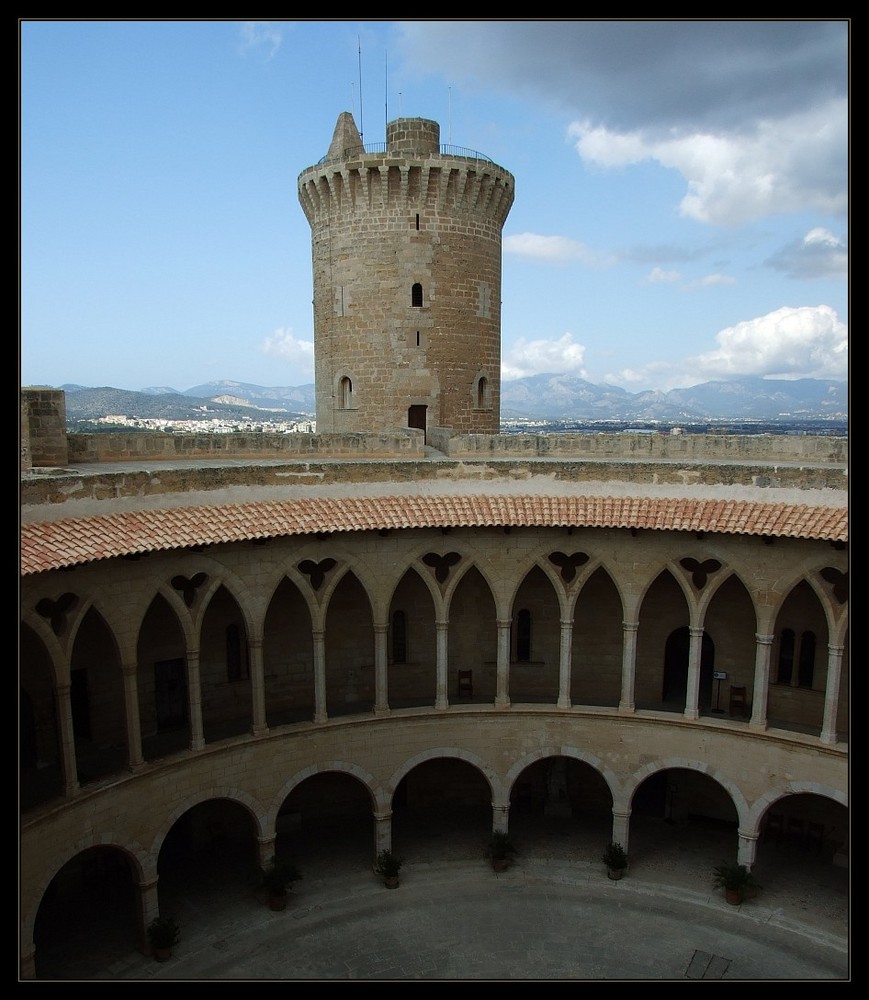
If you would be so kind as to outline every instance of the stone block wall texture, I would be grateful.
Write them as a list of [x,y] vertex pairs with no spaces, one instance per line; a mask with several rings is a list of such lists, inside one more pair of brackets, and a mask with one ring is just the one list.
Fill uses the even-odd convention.
[[22,470],[35,466],[62,466],[68,464],[67,430],[66,425],[65,394],[63,390],[46,387],[26,387],[21,390],[21,446],[22,450],[21,461]]
[[389,124],[385,151],[365,152],[358,146],[339,152],[338,129],[327,159],[298,176],[298,197],[312,230],[317,430],[324,432],[389,430],[409,426],[449,426],[461,432],[499,433],[500,423],[501,231],[514,197],[513,175],[483,157],[442,154],[437,123],[422,119],[400,119]]

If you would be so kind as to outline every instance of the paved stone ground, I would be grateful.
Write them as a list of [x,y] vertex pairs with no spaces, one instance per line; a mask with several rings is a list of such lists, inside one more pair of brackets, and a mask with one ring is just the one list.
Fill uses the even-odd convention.
[[183,934],[172,959],[162,964],[129,948],[129,933],[121,939],[106,927],[101,947],[76,952],[74,933],[43,962],[39,978],[64,980],[173,981],[486,980],[636,980],[850,981],[849,874],[830,860],[783,846],[763,849],[754,870],[763,887],[758,897],[737,907],[729,905],[711,883],[712,866],[730,855],[733,835],[711,829],[698,839],[697,831],[636,820],[630,869],[623,880],[611,883],[598,859],[602,831],[587,829],[578,836],[575,823],[516,823],[511,835],[521,851],[506,874],[494,874],[484,856],[478,830],[430,830],[428,837],[404,835],[402,852],[408,857],[398,890],[387,890],[364,864],[368,844],[343,841],[339,851],[327,836],[308,846],[300,862],[303,872],[286,911],[275,913],[232,866],[207,865],[200,873],[188,872],[183,893],[161,890],[161,911],[178,918]]

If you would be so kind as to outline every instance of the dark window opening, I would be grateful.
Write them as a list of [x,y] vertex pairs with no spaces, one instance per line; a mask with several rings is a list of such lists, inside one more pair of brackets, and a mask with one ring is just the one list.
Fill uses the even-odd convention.
[[406,617],[404,611],[399,610],[394,612],[392,622],[392,662],[402,664],[407,662],[407,648]]
[[420,217],[418,213],[417,213],[415,218],[416,222],[416,230],[418,231],[420,228]]
[[418,330],[416,333],[416,345],[420,347],[420,333]]
[[477,408],[485,408],[487,404],[488,384],[486,377],[482,377],[478,380],[477,391]]
[[340,379],[339,388],[340,407],[346,409],[351,407],[353,389],[351,379],[346,376]]
[[414,283],[412,287],[412,307],[423,307],[423,294],[422,285],[419,283]]

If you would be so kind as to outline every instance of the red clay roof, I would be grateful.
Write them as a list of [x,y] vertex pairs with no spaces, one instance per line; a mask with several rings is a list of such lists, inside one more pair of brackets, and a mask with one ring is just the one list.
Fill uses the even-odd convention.
[[304,499],[253,503],[156,509],[25,524],[21,525],[21,574],[27,575],[124,555],[273,537],[316,533],[429,527],[534,526],[621,528],[696,531],[802,538],[846,542],[848,537],[848,508],[745,501],[634,497],[496,495],[448,496],[408,496]]

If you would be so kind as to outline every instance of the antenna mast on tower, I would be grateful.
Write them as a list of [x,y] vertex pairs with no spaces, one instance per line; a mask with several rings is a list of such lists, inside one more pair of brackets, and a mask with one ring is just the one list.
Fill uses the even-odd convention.
[[359,84],[359,89],[360,93],[359,97],[360,113],[359,128],[360,138],[363,139],[363,145],[364,143],[363,120],[362,89],[361,39],[361,37],[357,35],[358,45],[358,62]]

